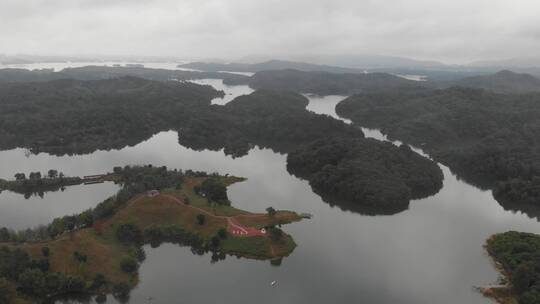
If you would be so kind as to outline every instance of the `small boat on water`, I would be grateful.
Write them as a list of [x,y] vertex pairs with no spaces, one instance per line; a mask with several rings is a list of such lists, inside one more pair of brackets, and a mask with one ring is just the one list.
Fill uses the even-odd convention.
[[271,282],[271,286],[275,286],[277,284],[277,280],[276,282],[275,280]]

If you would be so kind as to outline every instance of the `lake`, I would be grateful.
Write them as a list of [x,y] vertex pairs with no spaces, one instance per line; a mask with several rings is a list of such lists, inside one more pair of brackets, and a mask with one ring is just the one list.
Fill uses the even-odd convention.
[[[43,153],[31,156],[23,148],[0,152],[0,178],[11,178],[16,172],[43,171],[54,168],[68,175],[86,175],[111,171],[113,166],[135,164],[165,165],[171,168],[200,170],[247,177],[247,181],[229,187],[229,197],[235,207],[261,213],[268,206],[313,214],[312,219],[284,226],[284,230],[293,236],[299,247],[277,267],[268,262],[228,257],[223,261],[211,263],[210,255],[196,256],[187,248],[166,244],[156,248],[145,247],[147,258],[140,268],[140,283],[131,295],[131,303],[305,303],[449,304],[464,303],[470,304],[493,303],[474,290],[474,286],[483,286],[497,281],[499,275],[483,248],[484,241],[492,234],[512,230],[540,233],[540,222],[523,214],[506,211],[494,200],[491,193],[462,182],[444,166],[444,188],[435,196],[411,202],[408,210],[392,216],[367,216],[330,206],[314,193],[307,182],[291,176],[286,169],[286,156],[267,149],[254,148],[246,156],[234,159],[219,151],[195,151],[179,145],[177,132],[162,132],[135,146],[111,151],[99,151],[86,155],[56,157]],[[96,204],[117,190],[117,185],[107,184],[71,187],[62,192],[46,193],[44,198],[34,197],[26,200],[20,195],[8,192],[0,193],[0,225],[20,229],[46,223],[54,217],[81,211]],[[307,109],[338,118],[333,107],[345,96],[309,97],[311,101]],[[224,87],[227,99],[251,92],[246,86]],[[367,130],[366,135],[380,139],[386,138],[377,130]],[[117,303],[110,295],[107,303]],[[275,287],[269,284],[277,280]]]

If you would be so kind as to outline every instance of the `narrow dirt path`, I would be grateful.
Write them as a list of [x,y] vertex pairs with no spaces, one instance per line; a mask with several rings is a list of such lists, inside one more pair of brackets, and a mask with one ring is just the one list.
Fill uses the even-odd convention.
[[[251,227],[246,227],[238,223],[234,218],[237,216],[221,216],[215,215],[208,211],[204,209],[187,204],[182,200],[172,195],[166,194],[160,194],[163,196],[173,200],[177,203],[189,208],[196,210],[210,217],[215,218],[223,219],[227,220],[228,225],[228,229],[230,233],[236,236],[250,237],[251,236],[266,236],[266,233],[264,233],[258,229]],[[267,216],[263,214],[255,214],[253,215],[239,215],[246,217],[256,217]]]

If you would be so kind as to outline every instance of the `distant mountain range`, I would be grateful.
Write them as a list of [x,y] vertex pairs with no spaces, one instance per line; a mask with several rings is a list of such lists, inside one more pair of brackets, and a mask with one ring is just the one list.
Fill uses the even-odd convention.
[[499,93],[519,93],[540,92],[540,79],[528,74],[511,72],[513,71],[504,70],[493,74],[480,76],[468,77],[451,83],[452,86],[458,86],[484,89]]
[[315,71],[320,71],[336,73],[363,73],[366,71],[362,69],[347,68],[343,67],[323,65],[301,62],[277,60],[271,60],[258,63],[231,63],[195,62],[178,65],[181,68],[186,68],[209,72],[231,71],[234,72],[246,72],[255,73],[263,71],[278,70],[291,69],[308,72]]

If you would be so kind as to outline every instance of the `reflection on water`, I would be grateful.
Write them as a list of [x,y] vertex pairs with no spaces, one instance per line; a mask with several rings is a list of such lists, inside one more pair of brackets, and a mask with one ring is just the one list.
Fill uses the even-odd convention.
[[[457,303],[486,304],[492,302],[473,290],[473,286],[488,284],[497,280],[498,274],[485,254],[482,245],[490,235],[509,230],[540,232],[540,223],[523,214],[506,211],[494,200],[490,192],[482,191],[459,180],[446,167],[442,166],[445,178],[443,188],[436,196],[411,202],[408,210],[394,216],[365,216],[331,207],[314,194],[307,182],[292,177],[286,170],[286,157],[266,149],[253,148],[246,156],[234,159],[224,155],[222,151],[194,151],[179,145],[176,132],[162,132],[135,146],[109,152],[99,151],[88,155],[57,157],[44,154],[25,156],[23,149],[0,152],[0,177],[11,177],[15,173],[57,168],[68,175],[81,175],[104,172],[116,165],[151,163],[176,168],[214,171],[248,177],[247,181],[232,185],[229,191],[230,200],[239,208],[260,212],[268,206],[313,214],[313,219],[285,226],[285,230],[295,238],[298,248],[276,268],[265,262],[228,257],[225,261],[212,264],[208,255],[202,256],[193,255],[188,249],[172,245],[163,245],[157,249],[146,248],[147,258],[140,268],[140,283],[131,296],[131,303],[147,303],[148,297],[153,297],[152,303],[302,303],[453,304]],[[311,104],[307,109],[334,108],[321,99],[313,98],[320,104]],[[6,203],[14,197],[2,195],[0,197],[0,214],[4,215]],[[17,222],[34,221],[31,211],[24,211]],[[78,205],[85,194],[64,194]],[[275,280],[278,284],[272,288],[269,283]],[[116,303],[109,295],[108,303]],[[103,189],[102,194],[115,189]],[[25,219],[24,212],[29,212]]]
[[42,199],[38,196],[32,196],[27,199],[22,194],[6,191],[0,193],[0,227],[6,227],[17,230],[35,227],[39,225],[44,225],[50,223],[54,218],[79,213],[87,209],[95,207],[97,204],[118,191],[119,187],[113,183],[109,182],[108,183],[88,185],[67,186],[64,191],[46,192]]

